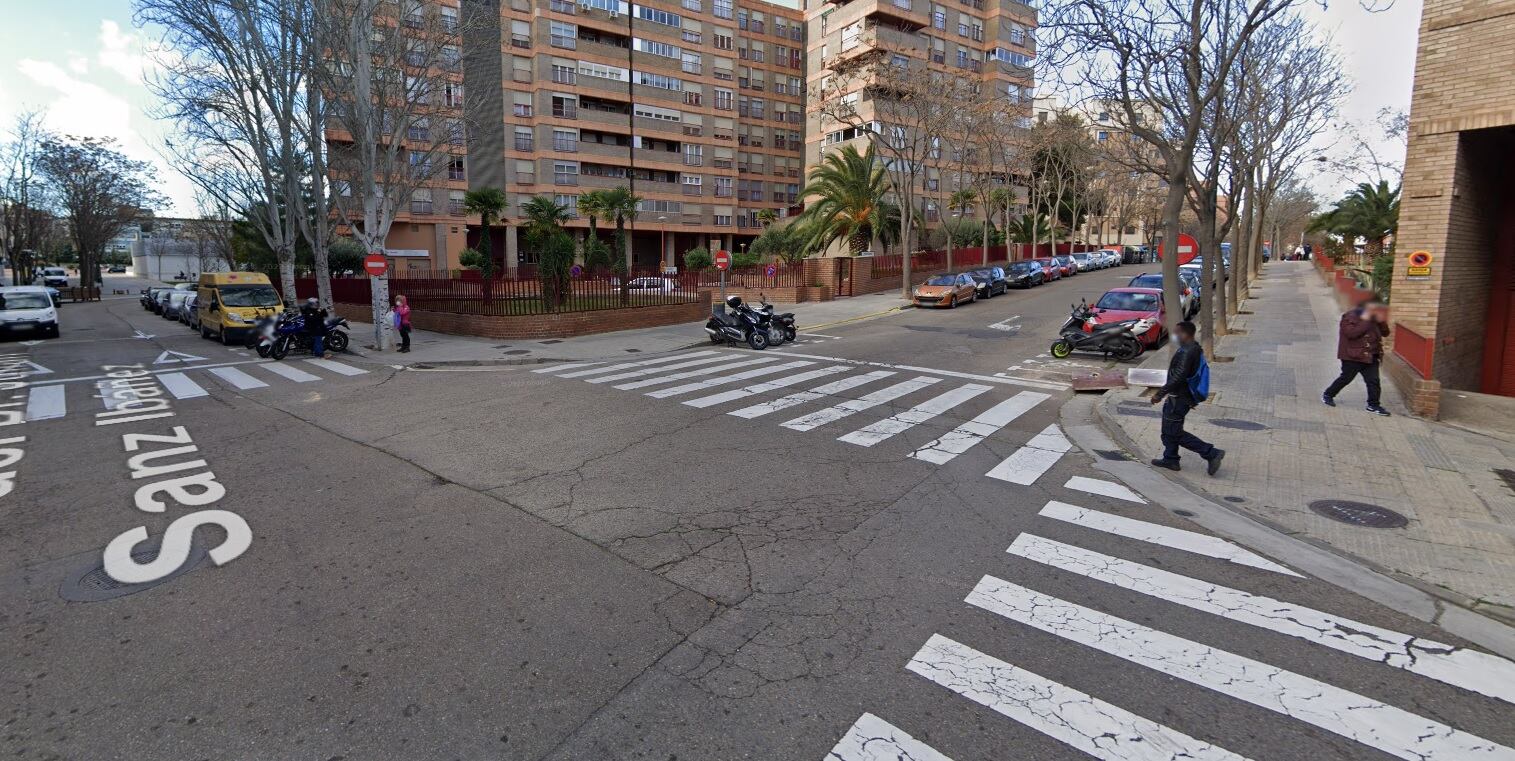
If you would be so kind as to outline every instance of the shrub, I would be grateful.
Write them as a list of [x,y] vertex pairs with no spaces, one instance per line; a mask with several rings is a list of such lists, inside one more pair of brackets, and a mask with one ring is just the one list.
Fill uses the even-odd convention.
[[732,255],[732,267],[743,267],[755,265],[761,262],[762,257],[760,254],[749,251],[744,251]]
[[703,247],[696,247],[686,252],[684,258],[685,265],[688,270],[699,272],[708,269],[713,265],[713,258],[709,251]]
[[585,266],[592,270],[601,270],[610,268],[613,264],[614,254],[608,244],[596,237],[587,238],[582,249]]
[[466,248],[459,254],[459,264],[464,268],[482,269],[486,262],[484,255],[480,252],[472,248]]

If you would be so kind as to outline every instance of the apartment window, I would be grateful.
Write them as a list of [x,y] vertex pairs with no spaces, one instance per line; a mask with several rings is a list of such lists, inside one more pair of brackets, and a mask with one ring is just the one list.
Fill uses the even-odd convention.
[[625,81],[626,69],[584,61],[580,61],[578,67],[578,73],[587,76],[609,79],[616,81]]
[[761,99],[753,98],[749,100],[750,116],[755,119],[760,119],[764,118],[765,101]]
[[622,0],[578,0],[579,4],[588,8],[592,8],[606,11],[612,14],[619,13],[628,13],[628,8],[627,3]]
[[722,110],[731,110],[734,92],[730,90],[726,90],[719,88],[714,88],[714,108]]
[[698,74],[702,73],[702,57],[697,53],[683,52],[681,58],[681,70],[687,73]]
[[418,141],[424,141],[429,140],[430,132],[428,122],[425,117],[419,117],[410,124],[407,130],[407,135],[408,139]]
[[634,49],[650,54],[670,58],[679,58],[681,51],[676,47],[670,44],[641,38],[635,38],[633,43]]
[[715,196],[720,197],[730,197],[733,195],[732,178],[728,177],[715,177]]
[[440,48],[439,55],[439,61],[442,67],[451,70],[457,69],[461,61],[461,49],[454,45],[445,45]]
[[554,185],[578,185],[578,178],[579,166],[577,162],[563,162],[554,162]]
[[732,216],[728,215],[722,215],[718,214],[714,216],[714,224],[718,226],[733,226]]
[[448,176],[450,180],[466,180],[465,159],[461,156],[453,156],[449,158],[448,171]]
[[749,27],[749,17],[747,11],[742,11],[737,13],[737,25],[740,30],[747,30]]
[[553,150],[561,152],[577,152],[578,136],[576,131],[555,129],[553,133]]
[[967,23],[960,21],[957,26],[957,32],[959,36],[965,37],[969,36],[969,27]]
[[683,41],[691,43],[698,44],[702,42],[702,33],[685,29],[681,31],[681,37]]
[[572,85],[576,83],[576,71],[573,67],[555,64],[551,66],[552,81],[556,83],[567,84]]
[[755,19],[750,22],[750,31],[756,34],[764,34],[764,22],[761,20]]
[[1020,45],[1024,45],[1026,41],[1026,32],[1025,27],[1017,24],[1011,26],[1009,39],[1012,44]]
[[683,207],[683,203],[679,202],[659,200],[644,200],[637,203],[636,210],[640,212],[669,213],[682,213]]
[[648,72],[634,72],[635,83],[660,89],[679,91],[683,89],[683,81],[677,78]]
[[683,195],[698,196],[702,195],[702,177],[698,175],[683,174],[681,179],[682,191]]
[[529,128],[516,128],[514,132],[514,146],[517,151],[529,152],[534,150],[534,132]]
[[408,155],[408,161],[412,174],[416,176],[427,177],[431,176],[433,172],[433,167],[428,158],[424,153],[410,152]]
[[733,17],[733,5],[732,0],[712,0],[712,12],[717,18],[730,19]]
[[459,108],[463,106],[463,85],[460,83],[446,83],[444,87],[443,97],[445,106],[449,108]]
[[430,189],[417,189],[412,192],[412,196],[410,204],[410,210],[412,214],[431,214],[433,209],[432,202],[432,195]]
[[569,49],[576,49],[577,36],[578,32],[576,25],[557,21],[550,21],[550,42],[552,46]]
[[1097,120],[1101,122],[1106,122],[1110,120],[1110,115],[1108,111],[1103,111],[1098,114]]
[[956,65],[960,68],[966,68],[968,64],[968,52],[960,48],[957,52],[957,60]]
[[466,210],[464,199],[465,192],[460,190],[449,191],[448,208],[448,214],[455,216],[465,216]]
[[443,6],[439,8],[439,20],[444,31],[452,32],[457,30],[458,24],[458,9]]
[[560,96],[552,96],[552,115],[558,118],[573,119],[577,118],[577,102],[575,98]]
[[461,121],[449,119],[446,124],[450,144],[457,146],[464,145],[465,141],[463,125]]
[[713,39],[714,46],[719,49],[729,50],[733,49],[733,37],[715,33]]
[[1110,134],[1106,131],[1099,131],[1097,134],[1097,141],[1103,142],[1107,140]]
[[983,27],[973,23],[970,28],[970,37],[976,41],[983,41]]
[[678,122],[682,121],[682,116],[681,112],[671,109],[665,109],[642,105],[638,104],[633,107],[634,115],[640,118],[647,118],[671,122]]
[[692,166],[703,166],[703,146],[695,144],[684,144],[684,164]]
[[942,30],[946,30],[946,15],[944,11],[938,8],[932,10],[932,26],[937,29]]
[[576,7],[572,0],[551,0],[550,7],[551,11],[571,15],[576,14]]
[[684,92],[684,104],[697,106],[701,104],[702,97],[700,93],[688,91]]
[[676,14],[644,6],[634,6],[635,13],[637,17],[652,22],[674,27],[681,27],[681,17]]
[[578,210],[578,195],[571,195],[559,194],[554,196],[554,202],[558,205],[566,209],[568,217],[575,220],[579,217]]
[[693,11],[698,13],[703,11],[703,5],[702,0],[682,0],[682,8]]

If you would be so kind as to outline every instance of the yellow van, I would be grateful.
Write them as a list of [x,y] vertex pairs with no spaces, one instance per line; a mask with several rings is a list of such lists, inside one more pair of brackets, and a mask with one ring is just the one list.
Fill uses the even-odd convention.
[[200,275],[198,291],[198,311],[201,338],[218,337],[223,344],[228,345],[243,339],[259,318],[276,314],[283,310],[283,305],[277,292],[265,274],[252,272],[207,272]]

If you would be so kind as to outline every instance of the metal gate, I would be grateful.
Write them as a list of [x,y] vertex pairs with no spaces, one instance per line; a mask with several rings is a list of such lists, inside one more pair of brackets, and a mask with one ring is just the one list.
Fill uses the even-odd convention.
[[836,283],[834,295],[838,297],[854,295],[853,288],[854,259],[850,257],[837,258]]

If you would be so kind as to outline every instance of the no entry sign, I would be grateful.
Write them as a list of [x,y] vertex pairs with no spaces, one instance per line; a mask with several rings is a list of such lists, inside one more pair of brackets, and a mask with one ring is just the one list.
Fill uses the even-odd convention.
[[[1192,236],[1185,234],[1180,234],[1178,238],[1178,263],[1180,265],[1189,263],[1199,255],[1199,247],[1196,240]],[[1160,260],[1164,256],[1166,247],[1166,241],[1159,246],[1159,256]]]
[[724,271],[729,269],[731,262],[731,256],[729,252],[725,250],[718,250],[714,256],[714,263],[717,269]]
[[386,257],[381,254],[370,254],[364,258],[364,267],[367,273],[373,277],[378,277],[384,274],[388,266]]

